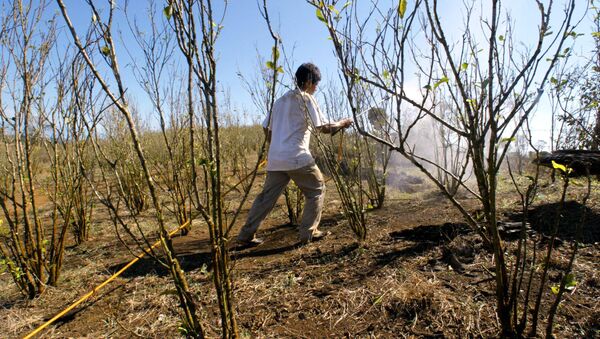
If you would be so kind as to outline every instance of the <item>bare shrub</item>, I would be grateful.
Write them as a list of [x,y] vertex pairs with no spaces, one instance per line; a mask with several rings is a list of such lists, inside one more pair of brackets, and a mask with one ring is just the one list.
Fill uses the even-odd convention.
[[[133,112],[125,92],[120,71],[112,33],[112,21],[115,8],[113,4],[109,4],[107,19],[103,20],[97,8],[93,2],[88,3],[95,18],[92,22],[87,39],[82,42],[70,19],[63,1],[57,0],[62,15],[80,54],[89,69],[107,97],[111,106],[121,115],[127,125],[128,137],[131,143],[153,206],[166,263],[174,283],[181,306],[183,323],[189,334],[195,336],[202,336],[202,329],[196,313],[196,306],[186,278],[175,255],[170,237],[167,230],[160,197],[158,193],[156,184],[140,140],[139,129],[135,122]],[[108,64],[110,79],[117,84],[115,93],[109,86],[105,78],[101,75],[97,65],[92,59],[91,54],[94,48],[101,52],[103,60]],[[103,203],[111,210],[114,224],[119,224],[128,230],[127,225],[119,214],[118,206],[114,206],[109,199],[102,199]],[[119,173],[117,169],[117,161],[108,161],[108,165],[116,176],[120,193],[124,192],[124,188],[133,186],[123,185],[119,178]],[[98,160],[109,160],[96,141],[94,151]],[[103,173],[105,188],[110,193],[110,183],[107,176]],[[89,134],[96,131],[92,128],[88,128]],[[90,124],[95,125],[98,120],[92,120]],[[146,244],[149,242],[144,238]]]
[[[64,164],[74,165],[73,159],[65,149],[69,147],[57,134],[68,127],[61,110],[66,96],[67,86],[60,76],[67,62],[53,67],[49,64],[49,55],[54,50],[56,39],[56,28],[54,19],[44,24],[45,2],[39,3],[18,1],[2,9],[2,21],[0,29],[0,44],[3,57],[0,61],[0,88],[7,89],[0,94],[0,140],[2,144],[0,168],[0,206],[8,229],[0,235],[0,260],[4,269],[8,270],[20,291],[31,299],[44,292],[46,285],[56,285],[62,265],[66,234],[73,219],[73,208],[72,197],[76,194],[77,176],[71,172],[65,173],[60,171]],[[51,82],[57,86],[51,100],[47,97]],[[44,161],[52,164],[49,171],[41,166]],[[49,217],[44,216],[49,206]]]
[[[527,315],[531,309],[527,298],[529,289],[522,294],[518,277],[523,277],[528,270],[518,258],[515,267],[505,253],[505,245],[498,228],[497,188],[499,171],[515,137],[538,103],[557,63],[569,56],[564,53],[578,21],[574,17],[575,1],[567,1],[563,10],[556,13],[554,3],[545,4],[537,0],[538,18],[536,40],[528,47],[518,47],[509,13],[504,12],[501,0],[492,1],[487,7],[478,7],[475,1],[463,3],[464,22],[461,38],[454,40],[447,22],[442,20],[438,0],[416,1],[410,5],[404,0],[389,7],[376,3],[365,12],[358,3],[348,3],[336,9],[337,1],[307,1],[317,9],[317,17],[327,28],[339,63],[349,105],[356,121],[365,98],[373,103],[390,95],[392,104],[386,118],[398,139],[381,137],[357,126],[362,134],[399,152],[433,182],[461,213],[473,230],[478,233],[486,247],[494,253],[494,271],[496,306],[503,337],[522,336],[528,323]],[[433,121],[446,131],[445,136],[454,136],[463,142],[465,151],[452,162],[438,162],[415,146],[411,138],[422,125]],[[481,203],[482,218],[473,217],[456,197],[456,183]],[[537,320],[543,290],[533,293],[537,297],[528,331],[530,335],[537,335]],[[467,184],[466,168],[471,165],[477,188],[473,189]],[[554,308],[548,311],[547,337],[551,335]],[[560,22],[556,31],[550,29],[551,15]],[[444,176],[437,176],[431,167],[450,176],[452,180],[444,182]],[[479,31],[470,21],[477,19],[485,23]],[[543,287],[546,281],[546,273],[537,277]],[[415,82],[408,82],[409,71],[414,74]],[[550,244],[545,259],[549,259],[553,251]],[[378,27],[372,35],[370,27]]]

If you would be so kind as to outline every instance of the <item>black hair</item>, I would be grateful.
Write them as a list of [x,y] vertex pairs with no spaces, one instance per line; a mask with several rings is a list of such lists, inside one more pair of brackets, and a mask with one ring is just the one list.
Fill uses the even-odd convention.
[[319,68],[315,65],[311,63],[305,63],[300,65],[295,73],[296,83],[299,88],[303,89],[306,83],[310,81],[314,84],[317,84],[321,79],[321,74]]

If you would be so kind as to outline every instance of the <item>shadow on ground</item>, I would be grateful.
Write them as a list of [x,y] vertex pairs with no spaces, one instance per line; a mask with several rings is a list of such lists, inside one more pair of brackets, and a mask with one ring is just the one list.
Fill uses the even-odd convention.
[[[257,235],[266,241],[259,246],[251,248],[245,248],[239,247],[232,239],[231,254],[232,259],[235,260],[250,257],[261,257],[277,255],[297,249],[301,245],[298,239],[298,230],[296,225],[288,224],[282,224],[262,231]],[[211,268],[211,261],[210,244],[208,239],[200,239],[191,237],[179,236],[174,241],[174,245],[181,267],[185,271],[191,271],[205,267],[209,271]],[[124,278],[131,278],[148,275],[165,276],[169,274],[168,268],[160,264],[156,259],[147,257],[141,259],[120,276]],[[337,224],[338,219],[334,217],[325,219],[320,223],[323,229]],[[114,274],[129,263],[125,262],[110,266],[109,271]]]
[[[93,306],[105,296],[109,295],[117,290],[122,289],[124,285],[119,285],[105,291],[99,295],[92,299],[88,299],[88,301],[82,306],[76,308],[70,311],[54,322],[54,327],[59,328],[64,325],[77,318],[77,315],[90,308]],[[44,318],[44,322],[46,322],[54,317],[54,313]]]
[[471,231],[467,224],[460,223],[445,223],[441,225],[424,225],[409,229],[392,232],[389,235],[393,241],[409,241],[409,245],[405,247],[389,252],[380,254],[376,259],[378,267],[383,267],[400,258],[411,258],[419,256],[426,252],[442,245],[449,244],[452,240],[458,236],[467,234]]
[[[127,278],[132,278],[149,275],[166,276],[170,274],[168,268],[162,265],[155,258],[142,258],[132,266],[120,275],[120,277]],[[202,268],[204,266],[210,269],[211,260],[211,256],[210,252],[199,252],[191,254],[177,255],[181,268],[185,271],[190,271]],[[125,262],[114,265],[109,268],[109,272],[114,274],[129,263]]]
[[[557,233],[557,238],[570,241],[576,240],[580,234],[580,242],[587,244],[592,244],[600,241],[600,215],[588,207],[581,204],[575,201],[566,201],[561,211],[559,202],[555,203],[540,205],[530,210],[530,215],[529,220],[532,230],[549,237],[553,235],[557,219],[559,218]],[[517,214],[510,217],[513,221],[522,221],[522,214]],[[582,215],[584,218],[582,222]]]

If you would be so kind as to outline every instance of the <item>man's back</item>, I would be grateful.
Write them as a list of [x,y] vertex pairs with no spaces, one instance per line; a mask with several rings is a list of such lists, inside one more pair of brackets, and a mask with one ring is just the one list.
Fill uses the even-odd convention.
[[[323,119],[320,111],[313,97],[309,94],[296,89],[287,92],[275,102],[270,126],[271,134],[271,142],[269,150],[267,170],[272,171],[283,171],[297,169],[315,163],[309,150],[310,137],[312,126],[317,127],[321,125]],[[263,123],[263,127],[267,127],[269,117],[267,117]]]

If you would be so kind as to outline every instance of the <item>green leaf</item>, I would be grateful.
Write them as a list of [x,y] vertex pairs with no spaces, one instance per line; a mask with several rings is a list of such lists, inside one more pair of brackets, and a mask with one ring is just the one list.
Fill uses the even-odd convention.
[[342,11],[348,7],[348,6],[352,4],[352,1],[348,1],[342,6],[341,11]]
[[565,289],[570,291],[574,289],[576,287],[577,283],[577,282],[575,279],[575,278],[574,274],[570,273],[564,277],[565,283]]
[[599,102],[595,100],[591,102],[589,102],[591,103],[584,108],[589,109],[597,108],[599,106]]
[[339,15],[339,11],[336,9],[334,5],[330,5],[329,4],[328,9],[333,12],[337,15]]
[[277,47],[275,46],[273,46],[272,51],[273,60],[276,61],[279,59],[280,53]]
[[401,19],[402,18],[403,18],[405,14],[407,6],[407,0],[400,0],[398,8],[398,13]]
[[170,20],[173,14],[173,7],[171,5],[167,5],[169,6],[164,7],[163,12],[168,21],[169,20]]
[[550,82],[555,85],[558,84],[558,80],[554,77],[551,77]]
[[559,286],[557,285],[553,285],[555,286],[551,286],[551,290],[553,294],[557,295],[559,292]]
[[14,276],[17,278],[15,279],[20,279],[22,277],[23,273],[20,267],[15,267],[12,269],[14,273]]
[[558,163],[553,160],[551,162],[554,169],[558,169],[559,170],[564,174],[570,174],[573,170],[573,169],[569,167]]
[[592,37],[596,38],[600,38],[600,32],[592,32],[591,35]]
[[446,83],[449,81],[448,77],[445,76],[443,77],[434,84],[433,88],[435,89],[441,85],[441,84]]
[[470,98],[465,100],[473,110],[478,110],[478,106],[477,101],[476,99],[472,99]]
[[277,68],[277,72],[282,73],[283,75],[284,71],[283,68],[281,67],[283,66],[278,66]]
[[324,16],[321,10],[319,9],[316,10],[316,15],[319,20],[325,23],[327,23],[327,21]]
[[422,88],[427,90],[428,90],[428,91],[432,89],[433,88],[429,85],[427,85]]
[[500,143],[511,142],[516,142],[516,137],[505,137],[507,138],[502,138],[500,139]]
[[107,45],[103,45],[105,46],[102,46],[100,52],[101,50],[101,53],[105,56],[109,56],[111,51],[109,47]]
[[205,275],[208,274],[208,268],[206,264],[207,263],[203,263],[200,269],[200,273]]
[[189,333],[189,331],[186,325],[182,325],[178,327],[178,330],[180,334],[185,336],[187,337]]
[[266,64],[266,66],[268,69],[275,70],[275,64],[271,61],[267,61]]
[[389,71],[388,70],[384,70],[382,74],[383,78],[385,79],[389,79],[390,75]]
[[468,66],[468,63],[462,63],[461,68],[463,71],[467,70]]
[[499,35],[498,38],[499,41],[503,42],[505,39],[505,37],[503,35]]

